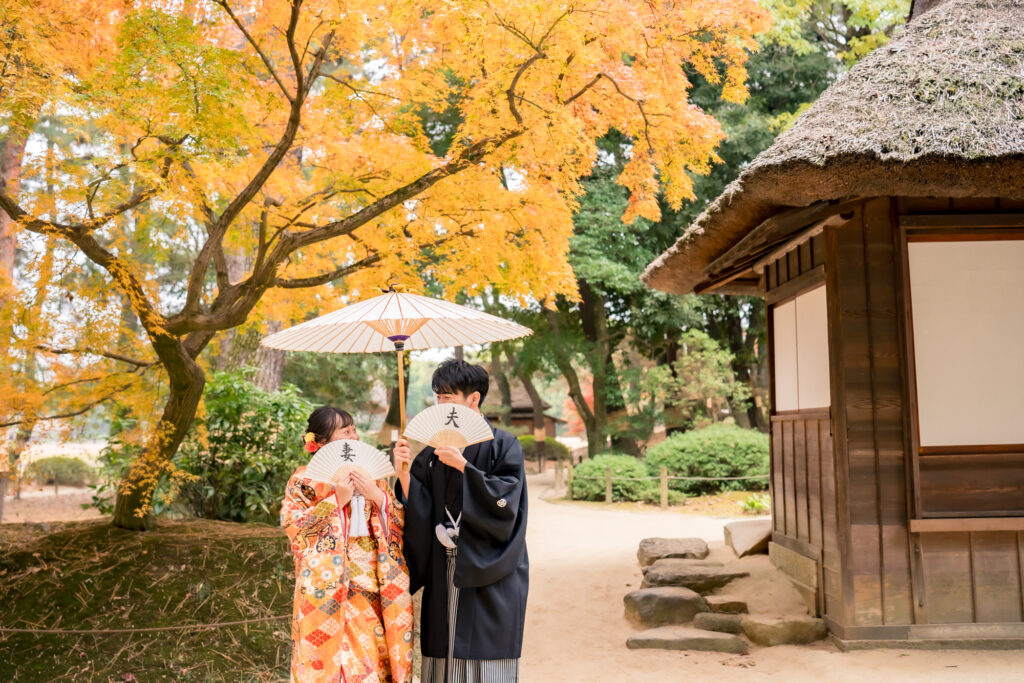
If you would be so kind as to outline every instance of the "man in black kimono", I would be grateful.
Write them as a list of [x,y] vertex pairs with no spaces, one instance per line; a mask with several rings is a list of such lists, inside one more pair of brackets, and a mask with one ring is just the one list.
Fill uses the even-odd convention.
[[[413,459],[408,444],[403,438],[394,448],[399,478],[395,493],[406,509],[404,540],[413,593],[424,587],[421,614],[422,683],[464,683],[517,681],[528,588],[528,560],[526,548],[527,497],[523,453],[516,437],[492,426],[495,439],[468,446],[462,453],[454,447],[426,448]],[[490,378],[484,368],[451,358],[440,365],[433,375],[432,387],[440,403],[458,403],[478,411],[487,393]],[[403,466],[411,461],[410,472]]]

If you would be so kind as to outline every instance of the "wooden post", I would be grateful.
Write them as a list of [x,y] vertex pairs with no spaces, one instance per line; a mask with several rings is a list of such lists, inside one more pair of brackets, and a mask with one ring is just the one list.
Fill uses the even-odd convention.
[[612,488],[612,474],[610,468],[606,468],[605,471],[605,503],[611,503],[613,499]]
[[574,466],[570,463],[567,468],[567,493],[569,498],[572,499],[572,491],[574,471]]
[[554,488],[556,493],[561,489],[562,483],[563,469],[564,465],[563,464],[562,459],[556,459],[555,463],[555,467]]
[[667,467],[663,466],[660,469],[660,506],[662,510],[667,509],[668,505],[668,476]]

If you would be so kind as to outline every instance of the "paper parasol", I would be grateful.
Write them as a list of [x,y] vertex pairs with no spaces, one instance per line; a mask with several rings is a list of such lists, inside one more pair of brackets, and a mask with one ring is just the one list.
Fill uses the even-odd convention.
[[400,415],[400,432],[405,432],[405,396],[403,354],[405,350],[451,347],[514,339],[532,334],[532,330],[514,322],[454,303],[396,290],[393,286],[382,295],[358,302],[264,338],[261,343],[267,347],[286,350],[343,353],[368,353],[394,350],[398,352]]

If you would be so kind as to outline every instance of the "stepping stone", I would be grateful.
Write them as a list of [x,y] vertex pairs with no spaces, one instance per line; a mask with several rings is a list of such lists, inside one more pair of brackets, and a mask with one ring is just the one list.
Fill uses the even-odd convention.
[[624,596],[625,616],[635,622],[649,626],[690,623],[696,614],[708,611],[708,606],[704,598],[693,590],[681,587],[665,586],[666,587],[647,588],[633,591]]
[[711,612],[731,614],[740,614],[747,613],[748,609],[746,602],[738,598],[727,595],[707,595],[705,599]]
[[671,558],[696,559],[702,560],[708,556],[709,550],[706,542],[699,538],[683,538],[679,539],[661,538],[647,538],[640,542],[637,555],[641,567],[648,566],[658,559]]
[[670,558],[659,560],[650,566],[644,576],[641,587],[645,588],[659,586],[682,586],[702,594],[706,594],[727,584],[733,580],[748,576],[748,572],[728,570],[720,566],[710,566],[700,561],[696,561]]
[[705,612],[696,614],[693,621],[693,626],[697,628],[712,631],[727,633],[738,634],[742,633],[741,621],[742,615],[723,613]]
[[[719,568],[724,567],[724,563],[718,561],[704,560],[686,560],[688,566],[697,567],[708,567]],[[646,575],[647,571],[655,564],[652,564],[641,568],[642,573]],[[674,560],[683,558],[665,558]],[[662,560],[657,560],[654,562],[659,562]]]
[[742,632],[752,641],[761,645],[771,646],[785,644],[808,644],[824,638],[828,634],[823,620],[807,616],[779,617],[760,615],[744,615],[741,619]]
[[631,649],[651,648],[655,649],[709,651],[743,654],[748,651],[747,642],[735,635],[707,631],[691,627],[671,625],[634,633],[627,640],[627,647]]
[[754,554],[767,554],[772,532],[772,519],[733,522],[725,525],[724,534],[726,544],[732,547],[738,557],[743,557]]

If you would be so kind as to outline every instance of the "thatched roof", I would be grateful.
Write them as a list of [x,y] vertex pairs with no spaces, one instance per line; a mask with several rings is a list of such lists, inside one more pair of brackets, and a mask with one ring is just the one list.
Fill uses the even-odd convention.
[[653,288],[686,294],[705,278],[702,270],[768,217],[786,208],[807,206],[818,201],[880,196],[993,197],[1024,198],[1024,0],[948,0],[918,16],[887,45],[880,47],[842,76],[719,196],[674,245],[649,266],[642,279]]

